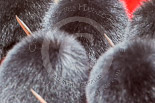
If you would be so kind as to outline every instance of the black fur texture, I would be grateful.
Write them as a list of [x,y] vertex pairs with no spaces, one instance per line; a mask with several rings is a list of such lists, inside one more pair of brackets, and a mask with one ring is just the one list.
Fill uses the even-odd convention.
[[[112,39],[114,43],[118,43],[124,39],[124,33],[127,21],[127,17],[123,8],[119,0],[62,0],[57,4],[50,4],[50,8],[48,5],[49,1],[23,1],[14,1],[11,7],[7,6],[10,10],[6,10],[8,13],[5,12],[1,14],[2,22],[7,22],[1,24],[3,25],[1,38],[3,42],[1,49],[1,55],[5,55],[8,49],[5,49],[11,44],[12,46],[13,41],[18,42],[18,38],[19,39],[25,34],[15,20],[13,15],[18,15],[28,26],[32,31],[37,31],[30,36],[23,40],[14,47],[8,54],[5,59],[0,68],[0,100],[4,103],[10,102],[15,103],[29,103],[31,102],[36,103],[37,101],[30,91],[31,87],[39,94],[49,103],[86,103],[85,92],[85,86],[87,82],[89,71],[92,67],[98,58],[104,51],[108,49],[110,45],[108,43],[103,34],[105,33]],[[10,21],[5,20],[5,16],[2,15],[7,15],[11,16]],[[6,4],[11,5],[11,1]],[[37,8],[41,6],[41,10]],[[73,38],[77,37],[77,40],[73,39]],[[76,21],[71,21],[75,19],[76,16]],[[80,40],[81,44],[77,42]],[[65,24],[69,19],[70,21]],[[4,5],[2,8],[6,8]],[[48,8],[48,10],[45,14],[45,12]],[[59,23],[61,25],[55,25]],[[65,85],[67,81],[67,86]],[[35,6],[38,4],[39,6]],[[61,29],[59,30],[54,29]]]
[[[77,36],[77,38],[84,46],[90,59],[92,62],[96,62],[96,59],[109,48],[110,45],[108,43],[104,36],[105,32],[113,41],[116,45],[119,42],[124,40],[124,33],[127,23],[128,19],[126,15],[125,11],[122,5],[119,0],[61,0],[58,5],[51,5],[51,7],[47,13],[44,19],[45,21],[44,27],[51,27],[51,29],[55,28],[56,27],[73,35]],[[97,24],[93,23],[96,22]],[[61,23],[58,25],[56,24]]]
[[3,103],[38,103],[36,98],[31,93],[30,89],[33,89],[45,99],[49,103],[86,103],[85,92],[85,88],[83,84],[87,82],[89,70],[88,59],[85,51],[81,44],[76,41],[74,37],[66,35],[67,34],[62,32],[56,31],[42,31],[34,33],[32,37],[28,37],[14,47],[8,54],[8,55],[2,64],[0,68],[0,102]]
[[86,88],[86,92],[88,101],[88,103],[155,103],[155,46],[154,48],[155,43],[154,41],[142,40],[138,39],[136,40],[135,40],[124,42],[111,49],[101,56],[94,67],[93,68],[91,72],[88,84]]
[[[1,41],[1,46],[0,50],[1,58],[5,56],[8,50],[22,38],[25,34],[17,23],[14,15],[18,15],[28,26],[33,31],[35,31],[43,27],[46,28],[50,28],[50,26],[53,30],[53,25],[57,23],[62,20],[66,19],[70,17],[85,17],[84,21],[85,21],[86,18],[91,19],[86,21],[88,22],[93,24],[89,24],[85,22],[80,22],[77,18],[75,22],[72,22],[72,20],[68,23],[62,26],[60,29],[72,34],[78,36],[78,38],[82,43],[86,49],[89,57],[92,61],[96,61],[96,60],[109,46],[109,45],[103,35],[105,33],[112,39],[114,43],[118,43],[118,42],[123,40],[124,36],[124,30],[126,26],[127,21],[127,17],[123,8],[123,7],[119,1],[120,0],[66,0],[62,0],[57,4],[55,4],[51,3],[50,9],[49,6],[49,2],[53,2],[49,0],[43,1],[37,1],[33,0],[29,1],[28,0],[20,1],[18,0],[14,1],[8,0],[2,2],[2,9],[7,8],[9,9],[3,10],[1,17],[1,22],[2,28],[0,38],[2,42]],[[94,20],[96,22],[102,26],[99,26],[93,23],[92,20]],[[101,29],[100,33],[94,26],[97,26],[97,28]],[[81,33],[89,34],[91,35],[85,35]],[[48,8],[48,11],[45,15],[45,10],[46,12]],[[43,16],[45,18],[42,20]]]
[[42,26],[41,23],[44,16],[49,6],[49,2],[51,2],[51,0],[0,0],[0,60],[4,57],[5,57],[8,51],[17,43],[24,37],[26,36],[26,35],[23,30],[22,30],[15,17],[15,15],[19,16],[19,18],[23,20],[30,28],[32,32],[38,30],[43,27]]
[[148,1],[143,3],[141,7],[136,10],[134,14],[134,17],[130,25],[130,26],[129,32],[130,31],[128,34],[130,38],[131,35],[131,37],[135,36],[133,37],[149,38],[150,39],[155,38],[155,17],[154,19],[155,15],[155,0],[148,0]]

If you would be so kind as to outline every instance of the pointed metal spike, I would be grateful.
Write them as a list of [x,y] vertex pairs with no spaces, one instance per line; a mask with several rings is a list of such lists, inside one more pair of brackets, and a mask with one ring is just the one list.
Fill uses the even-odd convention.
[[113,47],[115,46],[111,39],[105,34],[104,35],[110,45]]
[[31,90],[31,91],[36,98],[42,103],[47,103],[43,98],[32,89]]
[[22,28],[28,36],[32,34],[31,30],[27,27],[25,23],[20,19],[19,18],[16,14],[16,19]]

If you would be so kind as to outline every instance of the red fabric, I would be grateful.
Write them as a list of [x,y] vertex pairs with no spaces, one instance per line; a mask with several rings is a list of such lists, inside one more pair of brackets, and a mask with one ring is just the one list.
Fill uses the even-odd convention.
[[121,0],[119,1],[123,1],[126,7],[127,11],[129,17],[132,18],[133,17],[132,13],[134,12],[136,8],[140,6],[143,1],[148,1],[146,0]]

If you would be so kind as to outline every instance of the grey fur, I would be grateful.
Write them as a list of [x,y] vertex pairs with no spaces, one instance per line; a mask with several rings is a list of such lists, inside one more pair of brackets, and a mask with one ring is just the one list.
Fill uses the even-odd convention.
[[18,23],[15,17],[17,15],[20,19],[24,21],[29,28],[30,28],[32,32],[36,31],[42,28],[42,25],[41,25],[43,17],[44,17],[45,13],[48,9],[52,0],[0,0],[0,60],[4,57],[5,57],[7,53],[10,49],[24,37],[26,36],[25,32],[22,29]]
[[[103,34],[105,33],[112,39],[114,43],[118,43],[124,39],[124,33],[126,26],[128,20],[122,5],[120,4],[119,0],[63,0],[57,4],[51,4],[49,9],[48,6],[49,1],[46,1],[40,6],[45,9],[38,11],[38,8],[30,9],[31,12],[37,11],[37,13],[34,13],[35,17],[39,17],[39,21],[44,17],[43,22],[38,22],[28,26],[31,28],[36,26],[36,30],[40,29],[43,25],[43,30],[34,33],[32,37],[28,37],[15,46],[8,54],[4,62],[0,68],[0,100],[4,103],[8,101],[14,103],[20,102],[24,103],[37,102],[36,98],[32,94],[29,90],[32,88],[44,98],[47,102],[58,103],[86,103],[85,92],[85,87],[88,78],[89,70],[103,52],[108,49],[110,45],[108,43]],[[62,20],[69,18],[70,17],[78,17],[85,18],[90,24],[79,22],[72,22],[64,25],[60,28],[61,32],[55,30],[55,24]],[[60,15],[56,13],[58,13],[66,7],[75,6],[82,8],[80,10],[78,9],[67,12],[61,12]],[[13,29],[7,33],[10,34],[15,30],[15,38],[19,36],[20,32],[15,29],[20,26],[13,26]],[[73,83],[73,87],[65,86],[61,80],[63,80],[62,78],[72,83]],[[101,32],[97,31],[93,26],[97,26],[95,24],[93,25],[92,21],[96,23],[102,25],[98,27],[103,31]],[[84,11],[83,5],[95,9],[95,11]],[[93,42],[92,42],[82,34],[92,34],[89,36],[93,37]],[[81,44],[72,38],[78,35],[80,37],[76,38],[81,42]],[[24,15],[29,15],[28,14],[24,11]],[[58,93],[63,93],[63,97]],[[7,26],[11,22],[7,22]],[[44,12],[48,9],[47,13]],[[1,48],[4,49],[5,45]],[[45,2],[45,8],[43,6]],[[20,18],[23,19],[27,23],[24,18]],[[13,20],[13,24],[16,22]],[[4,31],[5,34],[8,31]],[[68,35],[74,35],[72,37]],[[64,89],[67,87],[68,90]],[[6,43],[11,43],[10,41]],[[84,48],[80,45],[82,44]],[[13,10],[17,11],[18,9]],[[26,5],[28,4],[26,1]],[[42,2],[38,2],[39,4]],[[11,37],[9,36],[7,39]]]
[[[77,36],[77,38],[84,46],[87,52],[90,61],[94,63],[98,57],[108,49],[110,45],[108,43],[104,36],[105,32],[112,40],[115,44],[119,43],[119,42],[124,40],[125,34],[125,30],[128,20],[127,16],[123,7],[119,0],[62,0],[58,3],[60,4],[52,5],[51,6],[51,7],[47,13],[46,14],[44,20],[44,25],[45,29],[47,27],[52,29],[56,27],[60,28],[62,30],[67,32],[71,35],[73,35]],[[91,35],[86,36],[82,33],[86,33]],[[98,31],[95,27],[95,26],[100,29],[102,30]],[[56,25],[59,23],[61,22],[60,27]],[[95,25],[94,21],[99,24],[100,25]],[[93,38],[93,41],[89,39],[89,38]]]
[[129,31],[131,32],[128,32],[128,36],[132,38],[135,37],[147,38],[151,39],[155,38],[155,17],[154,19],[155,15],[155,0],[150,0],[148,1],[143,3],[142,6],[135,11],[133,20],[132,21],[129,28],[130,29]]
[[[86,99],[84,89],[85,91],[84,85],[82,88],[81,85],[87,81],[89,72],[88,59],[85,51],[81,44],[76,41],[74,37],[66,35],[66,33],[57,31],[40,31],[33,34],[34,35],[23,40],[12,49],[8,54],[6,58],[0,68],[0,103],[37,103],[37,99],[34,97],[30,91],[31,88],[35,90],[39,94],[49,103],[85,103]],[[49,57],[47,56],[48,54],[42,54],[48,50],[45,48],[49,48]],[[42,48],[47,42],[50,44],[43,48]],[[29,48],[36,47],[33,51]],[[48,57],[50,61],[46,61]],[[43,55],[45,55],[46,58],[43,58]],[[46,65],[43,63],[46,62]],[[47,65],[51,64],[51,66]]]
[[154,48],[155,42],[151,41],[138,39],[136,40],[132,40],[125,42],[122,43],[109,50],[99,58],[99,59],[93,68],[90,75],[88,84],[86,88],[86,91],[88,103],[155,103],[155,46]]

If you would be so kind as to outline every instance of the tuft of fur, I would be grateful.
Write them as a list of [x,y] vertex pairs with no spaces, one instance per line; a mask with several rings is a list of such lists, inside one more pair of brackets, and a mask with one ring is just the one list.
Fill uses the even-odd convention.
[[148,38],[150,39],[155,38],[155,17],[154,19],[155,15],[155,0],[147,0],[147,2],[144,2],[142,6],[135,11],[134,16],[132,20],[130,25],[130,29],[128,35],[129,36],[134,37],[132,36],[144,38]]
[[8,54],[6,58],[2,64],[0,68],[0,101],[4,103],[9,103],[7,102],[16,103],[37,103],[37,99],[33,96],[30,89],[34,90],[39,94],[49,103],[86,103],[85,92],[85,86],[80,85],[84,83],[88,80],[89,69],[88,60],[85,50],[80,43],[76,41],[74,37],[66,35],[68,34],[57,30],[53,31],[39,31],[28,37],[24,39],[13,48]]
[[154,48],[155,42],[150,40],[151,41],[136,39],[138,40],[132,40],[124,42],[109,50],[106,53],[101,56],[93,68],[90,74],[90,76],[88,84],[86,88],[86,93],[88,101],[88,103],[155,103],[155,46]]
[[87,52],[88,56],[91,61],[96,62],[96,59],[104,52],[108,49],[110,45],[108,43],[104,36],[104,33],[108,35],[112,40],[116,44],[124,39],[124,33],[128,19],[124,9],[122,5],[119,0],[61,0],[58,4],[52,5],[46,14],[44,20],[44,27],[47,27],[52,29],[57,28],[69,33],[71,35],[73,35],[77,37],[77,38],[84,46]]

